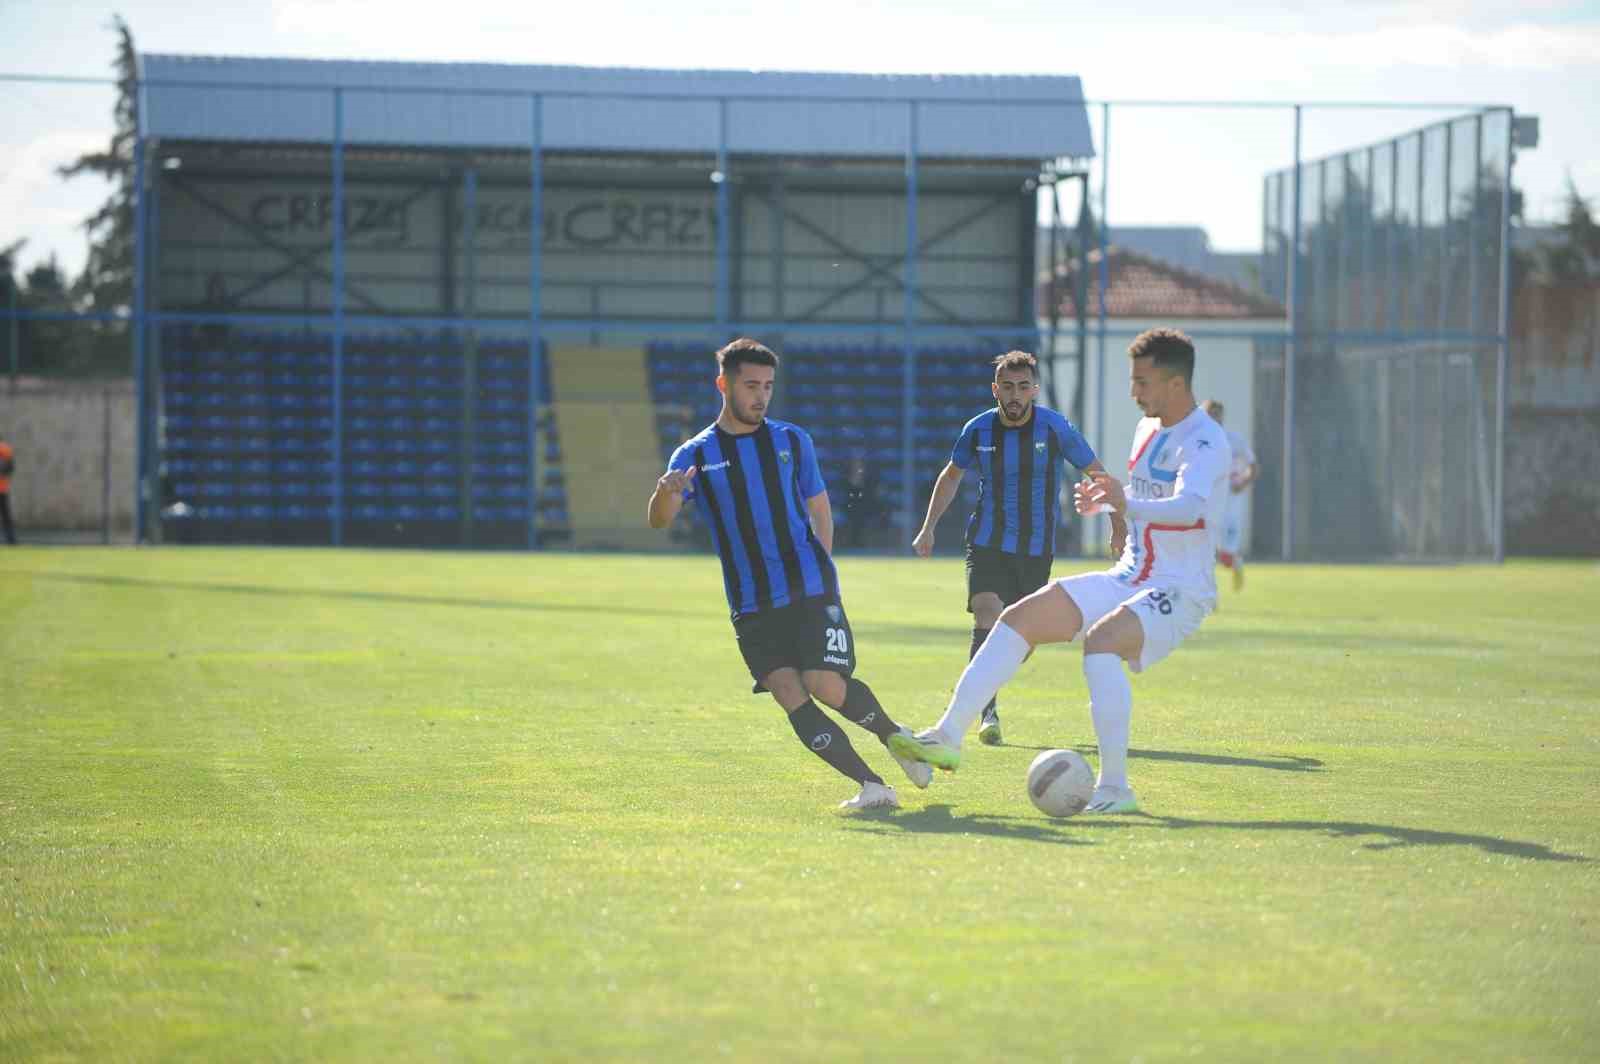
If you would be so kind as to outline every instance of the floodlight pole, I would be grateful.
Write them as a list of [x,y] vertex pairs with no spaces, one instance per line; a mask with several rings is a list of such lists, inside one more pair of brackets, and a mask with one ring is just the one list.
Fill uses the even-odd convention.
[[[469,326],[460,333],[463,373],[462,421],[460,438],[462,459],[458,490],[462,508],[459,533],[463,546],[471,546],[474,538],[477,443],[476,421],[479,385],[478,378],[478,331]],[[467,320],[475,322],[477,317],[476,291],[478,280],[476,235],[478,230],[478,173],[475,159],[469,159],[463,178],[463,202],[465,219],[462,231],[465,275],[465,290],[462,304]]]
[[728,102],[725,98],[718,101],[716,172],[713,179],[716,184],[716,207],[717,223],[716,246],[716,315],[719,333],[717,341],[719,347],[728,341],[731,318],[730,259],[730,204],[728,142]]
[[333,142],[332,146],[333,242],[332,314],[333,320],[332,353],[332,492],[331,543],[336,547],[343,544],[343,371],[345,252],[344,229],[344,139],[343,90],[337,87],[333,91]]
[[529,481],[528,486],[527,545],[529,549],[537,548],[539,492],[538,464],[540,459],[538,421],[541,398],[543,193],[543,177],[542,96],[534,95],[530,101],[531,139],[530,181],[531,185],[530,259],[529,380],[528,397]]
[[1288,267],[1287,296],[1289,315],[1289,331],[1284,353],[1283,440],[1282,457],[1281,550],[1283,561],[1291,560],[1293,552],[1294,429],[1295,365],[1299,345],[1300,325],[1298,279],[1301,235],[1302,165],[1302,106],[1297,104],[1294,108],[1293,209]]
[[1095,451],[1104,463],[1106,443],[1105,419],[1107,314],[1107,292],[1109,281],[1108,250],[1108,232],[1109,224],[1107,210],[1109,182],[1110,103],[1102,103],[1101,181],[1098,242],[1100,254],[1098,266],[1096,404],[1095,413]]
[[145,327],[146,323],[144,301],[146,283],[145,266],[145,252],[148,240],[146,229],[145,198],[146,146],[142,131],[136,131],[133,154],[134,170],[134,228],[132,305],[129,326],[131,330],[134,378],[136,387],[135,450],[135,544],[142,544],[145,540],[147,502],[150,486],[147,474],[148,412],[149,389],[146,374]]
[[907,535],[901,538],[908,544],[915,520],[913,486],[916,418],[915,351],[916,307],[918,283],[918,142],[919,122],[918,103],[909,101],[907,116],[907,142],[905,162],[906,192],[906,257],[904,271],[904,342],[902,374],[901,506],[903,527]]
[[1505,523],[1504,460],[1508,398],[1509,334],[1511,319],[1511,284],[1510,229],[1511,185],[1515,148],[1515,112],[1506,107],[1505,171],[1501,191],[1500,230],[1500,267],[1499,272],[1496,383],[1493,557],[1497,564],[1505,561],[1504,527]]

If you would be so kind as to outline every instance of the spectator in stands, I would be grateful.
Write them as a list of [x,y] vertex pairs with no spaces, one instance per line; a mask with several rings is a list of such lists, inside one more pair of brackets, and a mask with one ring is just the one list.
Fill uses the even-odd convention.
[[14,469],[14,452],[12,446],[0,435],[0,520],[7,542],[14,546],[17,541],[9,501],[11,475]]
[[857,455],[851,461],[847,471],[844,506],[845,520],[843,530],[846,545],[856,548],[864,547],[867,534],[881,527],[884,510],[880,482],[876,469],[869,464],[864,457]]

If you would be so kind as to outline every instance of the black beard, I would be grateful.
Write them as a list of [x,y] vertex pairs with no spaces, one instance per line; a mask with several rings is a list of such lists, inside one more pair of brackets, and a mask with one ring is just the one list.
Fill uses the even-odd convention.
[[737,406],[730,404],[729,409],[735,420],[745,425],[754,426],[759,426],[764,418],[764,414],[754,417],[753,419],[740,410]]

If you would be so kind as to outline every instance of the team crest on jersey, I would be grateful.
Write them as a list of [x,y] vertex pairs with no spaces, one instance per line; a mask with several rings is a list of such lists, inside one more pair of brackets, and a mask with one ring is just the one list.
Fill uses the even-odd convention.
[[788,450],[782,450],[777,452],[777,456],[780,462],[787,464],[791,461],[791,452]]
[[1046,452],[1046,443],[1042,441],[1034,443],[1034,448],[1037,453],[1042,454]]
[[837,624],[842,622],[843,616],[841,607],[837,605],[830,605],[826,607],[826,613],[830,621]]

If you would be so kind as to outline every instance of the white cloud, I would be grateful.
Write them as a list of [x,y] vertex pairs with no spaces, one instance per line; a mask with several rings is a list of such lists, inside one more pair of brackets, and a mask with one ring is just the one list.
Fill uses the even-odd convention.
[[87,250],[81,223],[108,195],[107,183],[92,177],[80,177],[68,182],[58,176],[55,168],[90,150],[104,147],[105,135],[102,131],[64,130],[46,134],[17,146],[6,145],[7,166],[0,173],[0,216],[6,229],[0,231],[0,246],[24,237],[28,242],[21,255],[22,262],[29,266],[55,253],[68,275],[81,268]]

